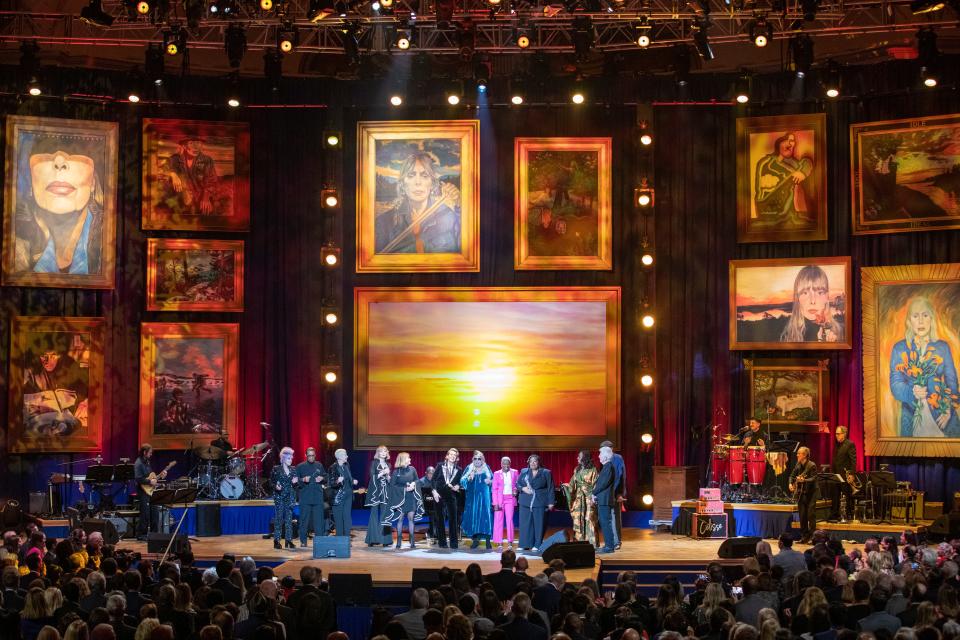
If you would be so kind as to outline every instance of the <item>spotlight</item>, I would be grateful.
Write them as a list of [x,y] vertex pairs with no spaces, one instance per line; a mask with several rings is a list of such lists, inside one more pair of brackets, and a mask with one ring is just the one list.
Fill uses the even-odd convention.
[[328,384],[334,384],[338,382],[340,375],[340,367],[335,365],[327,365],[322,368],[321,374],[324,381]]
[[264,75],[272,92],[280,90],[282,78],[283,53],[278,50],[266,50],[263,58],[264,62]]
[[455,93],[448,93],[446,98],[449,105],[454,106],[459,105],[461,97]]
[[169,30],[163,31],[163,46],[166,54],[172,57],[185,52],[187,48],[187,33],[178,26],[174,26]]
[[229,95],[227,101],[227,105],[232,108],[236,108],[240,106],[241,102],[238,96],[234,95]]
[[651,44],[652,40],[651,38],[652,26],[649,22],[648,18],[645,15],[635,27],[635,41],[638,46],[642,48],[646,48]]
[[840,95],[841,88],[840,79],[840,71],[839,66],[834,60],[828,61],[823,84],[826,96],[831,99],[836,98]]
[[130,75],[126,85],[126,99],[131,103],[136,104],[141,101],[140,89],[143,81],[134,68]]
[[145,52],[145,72],[147,79],[157,86],[161,85],[163,81],[164,69],[164,52],[162,46],[158,43],[149,43]]
[[641,257],[641,262],[643,266],[649,267],[654,264],[654,257],[652,253],[646,252]]
[[673,68],[677,84],[681,87],[685,87],[688,83],[690,74],[690,62],[691,54],[690,47],[686,44],[681,43],[673,46]]
[[646,373],[641,376],[640,381],[642,386],[647,388],[651,387],[654,383],[654,379],[653,375],[649,373]]
[[643,327],[648,329],[653,327],[655,323],[655,319],[653,315],[647,314],[642,317],[641,322]]
[[933,88],[937,86],[938,82],[938,72],[940,53],[937,46],[937,34],[931,29],[921,29],[916,35],[918,42],[917,46],[918,56],[918,60],[921,66],[921,79],[925,87]]
[[383,9],[387,9],[388,10],[392,8],[393,6],[393,0],[379,0],[379,3]]
[[653,435],[648,432],[641,434],[641,442],[646,445],[650,445],[653,441]]
[[149,13],[151,9],[150,3],[146,0],[141,0],[135,3],[135,10],[137,14],[141,15],[145,15]]
[[102,4],[102,0],[90,0],[88,6],[82,8],[79,16],[81,21],[94,26],[105,27],[109,27],[114,23],[114,18],[103,10]]
[[454,0],[436,0],[435,5],[435,13],[436,27],[439,29],[447,29],[452,21],[454,12],[455,4]]
[[328,17],[334,13],[334,8],[330,0],[310,0],[306,17],[310,21],[316,23]]
[[403,97],[399,94],[394,94],[390,96],[389,102],[393,106],[398,107],[403,104]]
[[261,10],[266,11],[272,11],[274,7],[273,0],[260,0],[259,5]]
[[517,47],[521,49],[526,49],[530,46],[531,42],[528,28],[518,27],[516,31],[515,39]]
[[448,104],[452,106],[459,105],[463,94],[463,85],[462,81],[451,81],[445,91],[445,99]]
[[321,193],[321,202],[323,207],[330,209],[336,208],[339,204],[339,198],[336,190],[331,188],[323,189]]
[[525,87],[526,83],[524,78],[518,75],[511,78],[509,84],[511,104],[518,106],[524,103],[525,97]]
[[356,23],[352,22],[344,25],[341,29],[343,50],[346,57],[348,65],[351,67],[359,66],[361,57],[359,48],[360,26]]
[[322,314],[323,322],[327,325],[333,326],[339,324],[339,315],[338,311],[336,307],[329,306],[322,309]]
[[573,29],[572,37],[573,41],[575,58],[577,60],[584,60],[589,55],[594,43],[594,30],[592,20],[589,16],[578,16],[574,18],[572,27]]
[[759,48],[766,47],[769,42],[773,39],[773,25],[767,22],[765,17],[761,17],[751,22],[749,29],[750,38],[755,46]]
[[489,60],[480,60],[474,67],[474,77],[478,92],[481,93],[485,93],[490,83],[491,73],[491,66]]
[[283,53],[291,53],[299,44],[299,32],[295,26],[289,21],[285,21],[278,31],[277,36],[277,48]]
[[474,24],[472,20],[468,18],[461,22],[457,26],[457,35],[459,46],[459,57],[464,62],[469,62],[473,60],[475,52],[476,40],[476,33]]
[[926,67],[921,68],[921,78],[924,85],[929,88],[935,88],[938,84],[938,74],[933,70]]
[[205,0],[184,0],[184,13],[187,25],[189,29],[195,30],[199,28],[200,22],[204,15],[206,8]]
[[244,28],[240,25],[234,23],[229,26],[225,33],[224,47],[231,67],[235,68],[239,68],[247,48],[247,40]]
[[586,97],[582,79],[578,76],[575,81],[571,93],[571,102],[578,105],[583,104]]
[[325,434],[325,439],[330,443],[335,443],[338,439],[338,432],[332,425],[328,425]]
[[340,148],[342,141],[342,137],[339,131],[329,130],[331,131],[325,131],[323,135],[326,146],[332,149],[336,149]]
[[42,93],[42,89],[37,78],[33,78],[28,81],[27,88],[28,94],[34,97],[40,96]]
[[634,197],[634,201],[637,206],[643,209],[653,206],[654,202],[654,189],[648,184],[648,179],[644,177],[641,180],[640,186],[635,189]]
[[814,60],[814,44],[812,38],[805,34],[798,34],[791,38],[788,47],[788,53],[790,60],[790,68],[795,71],[798,77],[803,78],[809,72]]
[[709,20],[705,18],[698,22],[693,35],[694,44],[701,58],[707,61],[713,60],[715,56],[709,43],[709,37],[708,32],[710,25]]
[[42,90],[40,79],[39,47],[34,41],[24,41],[21,45],[20,71],[25,81],[26,89],[28,94],[35,97],[42,94]]
[[653,136],[648,121],[645,120],[640,123],[640,134],[639,138],[640,142],[643,146],[648,146],[652,144],[653,140]]
[[916,15],[938,11],[944,8],[946,4],[944,0],[913,0],[910,5],[912,13]]
[[642,503],[646,506],[652,506],[654,501],[653,495],[649,494],[644,494],[642,497]]
[[396,42],[396,47],[401,50],[408,50],[411,45],[411,34],[410,30],[406,29],[402,29],[398,31]]
[[340,255],[341,251],[339,247],[331,243],[330,243],[321,247],[321,260],[326,266],[331,268],[339,266],[340,261]]
[[750,76],[743,74],[738,77],[735,83],[735,99],[737,103],[742,104],[748,103],[750,99],[750,85],[751,81]]

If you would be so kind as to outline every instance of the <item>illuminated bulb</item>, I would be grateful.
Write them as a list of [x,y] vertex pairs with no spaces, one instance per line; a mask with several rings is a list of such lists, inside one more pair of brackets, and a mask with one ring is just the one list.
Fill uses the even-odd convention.
[[134,103],[139,103],[140,101],[140,97],[139,95],[135,93],[131,93],[128,97],[129,102]]
[[228,106],[235,108],[240,106],[240,101],[236,98],[229,98],[227,102]]
[[340,141],[339,135],[335,134],[330,134],[326,139],[328,146],[334,147],[338,145]]
[[572,96],[571,99],[574,104],[582,104],[585,99],[583,94],[579,92],[575,92]]
[[641,437],[641,442],[648,445],[652,443],[653,441],[653,435],[649,433],[644,433]]
[[924,85],[927,87],[932,88],[937,86],[937,79],[933,77],[926,77],[924,80]]
[[517,40],[517,46],[522,49],[528,48],[530,44],[530,40],[529,36],[525,35],[520,35]]
[[642,325],[646,328],[652,328],[655,323],[655,318],[651,315],[647,314],[642,317]]
[[390,101],[391,105],[396,106],[401,106],[403,102],[403,98],[399,95],[394,95],[390,97]]
[[523,97],[520,95],[513,95],[511,99],[512,104],[517,105],[519,105],[523,103]]
[[330,325],[335,325],[338,321],[338,315],[334,312],[327,312],[324,317],[326,323]]
[[644,374],[641,378],[641,384],[645,387],[649,387],[653,385],[654,380],[652,374]]
[[651,198],[649,193],[641,193],[638,197],[638,204],[643,207],[649,206],[651,202]]
[[762,34],[758,34],[754,39],[754,45],[761,48],[764,47],[768,44],[768,40],[766,35]]
[[150,6],[149,2],[142,0],[136,4],[136,9],[139,14],[144,15],[150,12]]
[[325,258],[325,261],[328,266],[335,266],[338,262],[338,256],[334,253],[328,253]]
[[260,8],[265,11],[269,11],[273,9],[273,0],[260,0]]
[[654,500],[652,495],[650,494],[644,494],[642,497],[642,501],[645,506],[650,506],[652,505]]
[[338,378],[336,371],[328,371],[324,374],[324,378],[326,382],[332,384],[336,382]]
[[173,42],[167,43],[166,51],[168,55],[173,56],[177,55],[179,51],[177,44]]
[[653,141],[653,136],[649,133],[643,133],[640,137],[640,141],[643,146],[649,146]]
[[331,208],[338,206],[338,198],[336,194],[328,194],[325,198],[324,202],[325,202],[326,207]]
[[328,430],[325,435],[326,440],[329,442],[336,442],[338,438],[338,433],[334,430]]
[[293,44],[292,40],[288,39],[281,40],[279,48],[280,48],[281,52],[286,53],[290,53],[293,49]]
[[447,101],[451,106],[455,106],[459,104],[460,100],[460,97],[455,94],[452,94],[447,97]]
[[749,97],[746,93],[742,93],[737,95],[736,100],[739,104],[745,104],[749,101]]
[[637,39],[637,43],[639,47],[644,48],[648,47],[651,42],[649,35],[645,34],[641,34]]
[[652,254],[646,253],[641,256],[641,261],[644,266],[651,266],[654,262],[654,258]]
[[411,43],[409,38],[405,36],[401,36],[397,41],[397,48],[403,50],[409,49]]
[[836,88],[830,87],[832,88],[827,89],[826,94],[827,96],[831,98],[835,98],[839,96],[839,90]]
[[36,97],[36,96],[40,96],[42,92],[40,87],[36,85],[31,85],[33,86],[30,86],[28,91],[30,95]]

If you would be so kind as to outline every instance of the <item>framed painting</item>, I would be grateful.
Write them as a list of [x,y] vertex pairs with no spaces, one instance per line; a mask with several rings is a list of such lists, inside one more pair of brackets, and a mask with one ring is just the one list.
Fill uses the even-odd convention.
[[611,270],[612,264],[611,172],[612,138],[515,138],[515,270]]
[[89,452],[101,450],[103,405],[102,392],[104,373],[104,318],[74,317],[14,317],[11,324],[8,445],[11,452],[28,453]]
[[147,242],[147,309],[154,311],[214,311],[243,312],[243,265],[244,241],[238,240],[164,239],[150,238]]
[[826,114],[818,113],[737,119],[737,241],[743,243],[784,242],[826,240],[828,235],[827,222],[827,177]]
[[141,323],[140,381],[140,443],[147,442],[160,449],[180,449],[209,443],[221,433],[229,434],[235,443],[239,378],[238,367],[239,325],[234,323]]
[[356,266],[357,272],[479,272],[479,122],[475,120],[445,121],[426,121],[358,122],[358,201],[356,223],[357,243]]
[[117,216],[118,126],[115,122],[86,121],[11,115],[6,121],[6,164],[4,192],[4,231],[2,257],[2,283],[11,286],[106,289],[114,288],[116,220]]
[[250,223],[250,133],[248,123],[217,122],[145,118],[143,122],[142,209],[142,228],[148,230],[248,231]]
[[952,457],[960,456],[960,391],[957,371],[960,354],[960,263],[861,268],[865,451],[867,456]]
[[758,349],[777,350],[822,350],[851,348],[851,323],[849,303],[851,290],[851,258],[847,257],[833,257],[748,260],[734,260],[729,262],[729,280],[730,348],[734,350]]
[[355,288],[354,445],[369,449],[382,444],[438,449],[451,446],[480,448],[562,450],[593,446],[606,438],[619,443],[620,361],[620,291],[619,287],[453,288],[383,288]]
[[850,132],[853,233],[859,235],[917,231],[930,231],[960,228],[960,114],[864,123],[851,125]]
[[744,359],[749,385],[750,409],[749,417],[761,419],[769,426],[771,432],[795,431],[830,432],[826,413],[829,389],[829,360],[803,359],[772,359],[758,360]]

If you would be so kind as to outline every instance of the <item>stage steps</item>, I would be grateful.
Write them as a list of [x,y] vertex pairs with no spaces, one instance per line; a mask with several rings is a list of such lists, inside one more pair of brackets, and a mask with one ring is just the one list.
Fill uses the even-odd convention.
[[[636,576],[637,592],[655,599],[660,586],[667,577],[671,575],[679,579],[685,595],[691,593],[695,588],[695,583],[699,575],[705,574],[708,561],[670,560],[657,561],[619,560],[615,558],[602,558],[598,578],[602,594],[615,589],[618,575],[623,571],[634,571]],[[726,573],[737,573],[742,564],[742,559],[718,559],[713,560],[723,565]]]

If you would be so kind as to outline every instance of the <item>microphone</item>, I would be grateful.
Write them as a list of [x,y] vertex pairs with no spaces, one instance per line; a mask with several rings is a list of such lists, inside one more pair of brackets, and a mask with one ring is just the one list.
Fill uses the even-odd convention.
[[749,430],[750,430],[750,426],[748,425],[744,427],[737,433],[743,433]]
[[271,426],[270,423],[266,422],[260,422],[259,424],[265,429],[270,427]]

